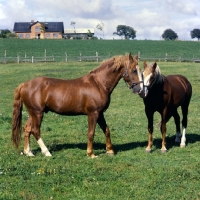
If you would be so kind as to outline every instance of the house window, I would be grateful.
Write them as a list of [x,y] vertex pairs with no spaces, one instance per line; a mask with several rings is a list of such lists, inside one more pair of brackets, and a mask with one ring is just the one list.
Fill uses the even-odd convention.
[[57,38],[58,37],[58,33],[53,33],[53,38]]
[[26,38],[29,39],[30,39],[30,34],[26,34]]
[[23,38],[23,34],[18,34],[19,39],[20,38]]
[[46,33],[46,38],[50,38],[50,33]]
[[35,32],[40,32],[40,26],[36,26],[35,28]]

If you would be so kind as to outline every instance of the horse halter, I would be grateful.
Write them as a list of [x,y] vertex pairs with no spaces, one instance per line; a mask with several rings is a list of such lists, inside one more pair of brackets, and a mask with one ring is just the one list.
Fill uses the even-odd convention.
[[[126,67],[126,69],[122,77],[125,78],[123,77],[128,77],[129,79],[130,80],[131,80],[131,85],[132,86],[129,85],[127,81],[124,80],[126,84],[129,88],[130,89],[131,89],[135,86],[141,83],[143,83],[143,81],[134,82],[133,79],[132,81],[131,79],[130,74],[129,76],[128,69],[130,64],[130,60],[129,63]],[[139,67],[137,64],[136,68],[138,75],[139,73]]]
[[144,77],[142,72],[141,77],[142,75],[142,81],[141,82],[143,83],[143,87],[146,87],[149,91],[153,86],[154,84],[156,79],[155,76],[153,78],[150,85],[145,85],[144,82]]

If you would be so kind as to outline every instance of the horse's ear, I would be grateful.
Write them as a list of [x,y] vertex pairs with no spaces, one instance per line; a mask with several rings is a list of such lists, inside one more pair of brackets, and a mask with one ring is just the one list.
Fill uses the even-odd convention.
[[144,64],[144,70],[147,66],[146,60],[145,59]]
[[129,54],[129,61],[133,62],[133,58],[131,54],[131,51]]
[[134,59],[138,61],[138,56],[137,53],[134,57]]
[[157,66],[157,65],[156,61],[153,65],[153,69],[155,70]]

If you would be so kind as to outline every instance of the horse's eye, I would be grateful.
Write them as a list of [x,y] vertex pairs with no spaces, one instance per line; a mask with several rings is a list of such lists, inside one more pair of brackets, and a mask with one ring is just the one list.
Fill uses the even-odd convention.
[[137,73],[137,72],[136,68],[134,71],[133,69],[133,73]]
[[150,82],[152,82],[154,80],[154,76],[151,76],[150,78]]

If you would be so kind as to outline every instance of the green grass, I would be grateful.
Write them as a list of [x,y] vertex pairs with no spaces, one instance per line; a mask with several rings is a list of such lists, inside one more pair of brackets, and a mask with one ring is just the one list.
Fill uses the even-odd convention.
[[[87,116],[66,117],[51,113],[46,114],[43,121],[41,129],[41,136],[53,155],[50,159],[42,155],[35,139],[31,136],[31,144],[35,157],[31,157],[21,156],[20,153],[23,149],[23,140],[19,151],[15,151],[11,143],[11,126],[13,95],[14,88],[20,83],[37,76],[44,75],[61,78],[75,78],[83,75],[92,69],[97,67],[97,63],[72,63],[28,64],[5,64],[0,65],[0,133],[1,137],[0,142],[0,199],[23,199],[40,200],[54,199],[58,200],[63,199],[118,199],[143,199],[200,199],[200,167],[200,156],[199,158],[200,147],[199,120],[200,122],[199,106],[200,64],[188,63],[162,63],[158,63],[164,75],[180,73],[184,75],[191,81],[193,88],[193,94],[189,108],[188,127],[186,131],[187,143],[187,147],[182,149],[174,144],[175,135],[175,126],[172,118],[167,125],[167,142],[168,152],[164,154],[160,153],[161,143],[161,135],[159,129],[156,125],[159,120],[159,116],[156,112],[154,121],[155,129],[153,136],[154,140],[153,151],[150,155],[144,152],[147,144],[147,120],[144,111],[144,107],[142,99],[127,89],[125,83],[121,80],[113,92],[110,106],[105,113],[106,120],[110,128],[112,141],[116,155],[112,157],[105,154],[105,138],[99,127],[96,128],[94,147],[95,154],[99,157],[95,159],[91,159],[86,156],[87,130]],[[27,117],[27,113],[24,108],[23,115],[23,125]]]
[[65,56],[65,52],[70,56],[79,56],[80,54],[88,56],[96,55],[96,51],[101,56],[112,56],[131,52],[134,54],[140,53],[142,58],[165,58],[166,52],[169,57],[183,57],[192,60],[193,56],[198,58],[200,55],[200,42],[184,41],[162,41],[140,40],[63,40],[32,40],[10,39],[0,39],[0,57],[3,57],[6,49],[7,57],[16,57],[18,54],[20,57],[24,57],[26,52],[27,56],[43,56],[46,48],[47,57],[52,55],[57,56]]

